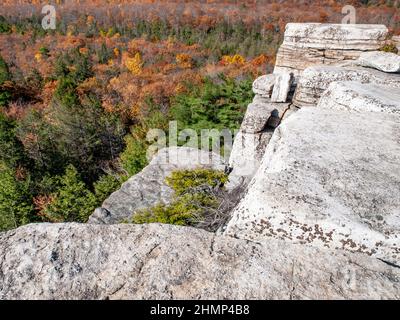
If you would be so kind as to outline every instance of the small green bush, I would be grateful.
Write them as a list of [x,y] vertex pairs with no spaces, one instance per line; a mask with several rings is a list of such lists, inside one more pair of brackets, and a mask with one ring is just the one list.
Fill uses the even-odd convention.
[[166,178],[166,183],[175,191],[178,196],[182,195],[195,188],[203,185],[207,185],[214,188],[222,185],[226,183],[228,179],[227,175],[221,171],[206,169],[197,169],[195,170],[190,170],[174,171],[170,176]]
[[217,194],[214,190],[217,188],[221,189],[223,184],[227,182],[228,178],[224,172],[206,169],[197,169],[195,170],[190,170],[176,171],[166,178],[166,182],[175,192],[175,196],[173,200],[170,204],[159,204],[153,207],[141,210],[135,212],[131,222],[136,224],[151,223],[161,223],[179,225],[190,225],[194,226],[199,222],[203,220],[205,216],[211,212],[218,211],[220,200]]
[[380,51],[386,52],[393,53],[397,54],[398,52],[398,50],[395,44],[393,43],[389,43],[380,48]]

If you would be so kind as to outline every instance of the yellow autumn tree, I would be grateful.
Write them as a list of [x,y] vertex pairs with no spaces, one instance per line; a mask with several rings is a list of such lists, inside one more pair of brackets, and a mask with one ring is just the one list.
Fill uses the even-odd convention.
[[228,55],[226,55],[222,57],[222,63],[228,65],[234,64],[237,65],[242,65],[246,62],[244,57],[238,54],[236,54],[232,56]]
[[139,75],[142,73],[143,63],[141,54],[138,52],[132,57],[130,57],[126,58],[125,63],[125,65],[130,72],[135,75]]
[[180,68],[186,69],[187,68],[191,68],[192,66],[192,58],[190,55],[183,53],[176,55],[176,61]]

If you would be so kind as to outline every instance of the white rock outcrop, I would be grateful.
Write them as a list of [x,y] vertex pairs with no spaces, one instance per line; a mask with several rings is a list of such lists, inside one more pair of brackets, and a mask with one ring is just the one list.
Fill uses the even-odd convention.
[[359,58],[356,62],[356,64],[361,66],[373,68],[384,72],[393,73],[400,73],[400,56],[394,53],[378,51],[374,51],[372,52],[365,52],[361,54]]
[[397,89],[379,85],[369,84],[364,84],[357,82],[333,82],[323,94],[318,104],[318,108],[323,108],[336,110],[362,112],[378,112],[391,113],[400,115],[400,88]]
[[400,299],[400,269],[392,267],[380,261],[361,254],[349,254],[343,251],[320,250],[316,248],[291,244],[276,240],[269,241],[263,245],[213,234],[199,229],[156,224],[146,225],[95,225],[71,224],[37,224],[25,226],[5,233],[0,233],[0,299],[196,299]]
[[151,207],[161,202],[167,203],[172,199],[173,191],[165,182],[165,178],[170,175],[173,171],[180,170],[203,168],[207,168],[224,171],[226,166],[222,157],[214,153],[198,149],[183,147],[171,147],[162,149],[155,155],[150,163],[140,172],[133,176],[108,198],[104,202],[101,208],[97,209],[89,218],[89,223],[103,223],[107,224],[118,223],[132,216],[136,210]]
[[273,237],[296,243],[343,249],[360,252],[375,256],[400,266],[400,117],[392,114],[378,113],[354,113],[316,108],[304,108],[291,116],[277,128],[268,146],[260,167],[250,184],[244,197],[235,209],[224,234],[239,238],[267,243]]
[[295,76],[299,75],[309,66],[322,64],[327,65],[335,64],[342,61],[349,61],[357,59],[362,52],[369,51],[375,51],[383,46],[388,35],[388,31],[387,27],[383,25],[341,24],[299,23],[290,23],[286,26],[283,43],[278,51],[274,73],[293,72]]
[[400,87],[400,76],[397,74],[385,73],[374,69],[351,66],[344,67],[338,66],[313,66],[304,70],[298,84],[293,100],[294,104],[299,107],[310,106],[316,106],[324,92],[332,82],[354,81],[359,82],[364,84],[368,83],[385,86],[398,90]]

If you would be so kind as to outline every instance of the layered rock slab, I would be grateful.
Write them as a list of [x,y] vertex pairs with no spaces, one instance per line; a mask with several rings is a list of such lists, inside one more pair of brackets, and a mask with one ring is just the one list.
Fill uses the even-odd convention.
[[356,81],[364,84],[368,83],[393,88],[396,90],[400,89],[400,75],[396,74],[387,73],[368,68],[353,66],[348,66],[344,67],[340,66],[313,66],[305,69],[300,79],[292,102],[297,106],[301,107],[308,106],[315,106],[318,102],[324,92],[332,82]]
[[400,88],[398,89],[372,84],[364,84],[357,82],[335,82],[330,84],[327,90],[323,94],[318,104],[318,108],[324,108],[328,109],[358,112],[378,112],[391,113],[400,115]]
[[263,245],[223,236],[216,236],[203,230],[167,225],[126,225],[50,224],[45,223],[25,226],[5,233],[0,233],[0,299],[7,299],[361,299],[400,299],[400,270],[365,255],[347,253],[343,251],[332,251],[286,243],[278,240],[271,240]]
[[121,188],[112,194],[104,202],[89,218],[89,223],[103,223],[107,224],[118,223],[132,216],[136,210],[151,207],[161,202],[166,203],[170,202],[174,192],[165,182],[165,178],[169,176],[173,171],[180,170],[190,170],[200,168],[205,168],[224,171],[226,167],[223,158],[216,154],[206,151],[193,148],[183,147],[168,147],[160,150],[153,158],[149,165],[122,185]]
[[295,76],[299,75],[309,66],[322,64],[329,65],[344,61],[349,61],[357,59],[363,51],[375,51],[383,46],[388,35],[388,31],[387,27],[383,25],[341,24],[299,23],[290,23],[286,26],[283,43],[278,51],[274,73],[278,74],[284,72],[293,72]]
[[378,113],[355,113],[315,108],[303,108],[290,117],[277,128],[268,146],[260,167],[250,184],[244,197],[235,209],[224,234],[236,237],[266,243],[272,238],[284,239],[290,242],[361,252],[378,257],[400,266],[400,117],[392,114]]

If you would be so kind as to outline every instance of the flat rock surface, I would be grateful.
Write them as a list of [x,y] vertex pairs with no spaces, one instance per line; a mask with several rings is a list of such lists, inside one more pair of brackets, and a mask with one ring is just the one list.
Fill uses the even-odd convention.
[[107,224],[118,223],[132,216],[135,211],[141,209],[153,206],[161,202],[168,203],[171,199],[173,195],[173,191],[165,182],[165,178],[170,175],[173,171],[180,170],[203,168],[208,168],[218,170],[225,170],[226,166],[222,157],[214,153],[192,148],[182,147],[171,147],[160,150],[153,158],[149,165],[144,168],[141,172],[133,176],[126,182],[102,204],[102,208],[107,210],[97,210],[89,217],[89,223],[103,223]]
[[290,242],[361,252],[378,257],[400,266],[400,117],[392,114],[378,113],[355,113],[315,108],[303,108],[291,116],[278,127],[269,143],[260,167],[252,180],[244,197],[234,211],[225,233],[230,236],[262,242],[267,242],[272,238],[284,239]]
[[385,52],[377,51],[372,52],[365,52],[361,54],[359,58],[356,62],[359,66],[370,67],[384,72],[395,73],[400,73],[400,56],[394,53]]
[[400,115],[400,88],[397,89],[379,85],[369,84],[362,84],[358,82],[333,82],[323,94],[319,102],[318,107],[321,108],[359,112],[378,112],[391,113]]
[[0,234],[0,299],[293,299],[400,299],[400,269],[392,267],[376,259],[360,254],[351,254],[344,251],[333,251],[292,244],[272,239],[263,245],[210,233],[197,229],[156,224],[142,225],[45,224],[30,225]]
[[378,85],[386,86],[391,88],[400,89],[400,75],[387,73],[369,68],[350,66],[313,66],[304,70],[298,84],[293,100],[294,104],[301,107],[306,106],[316,106],[323,93],[332,82],[355,81],[364,84],[368,83]]

